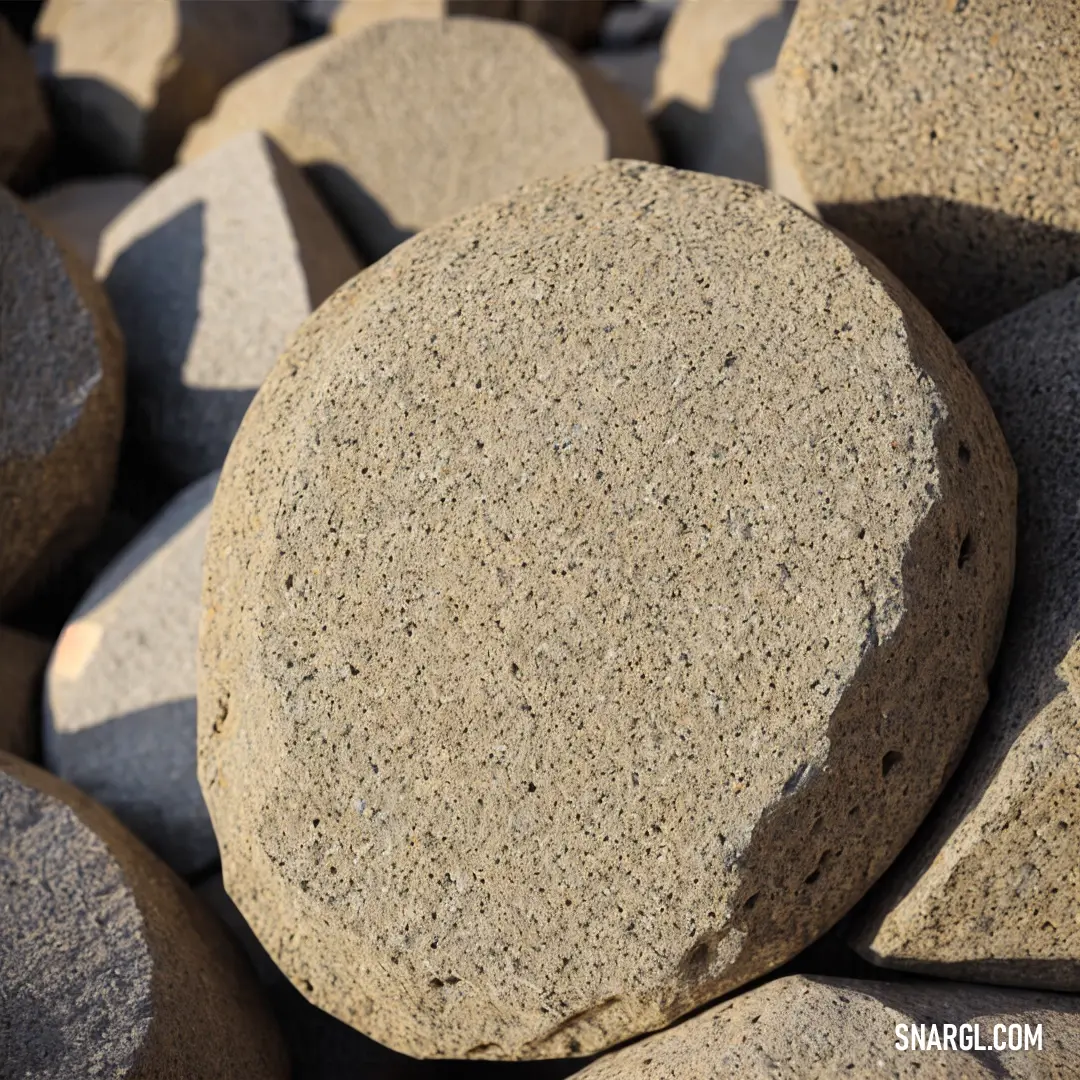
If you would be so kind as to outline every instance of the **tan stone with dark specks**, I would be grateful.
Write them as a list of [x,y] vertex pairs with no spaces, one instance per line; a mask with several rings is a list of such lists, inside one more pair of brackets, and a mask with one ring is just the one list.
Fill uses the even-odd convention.
[[946,798],[937,807],[919,841],[889,873],[853,939],[862,953],[880,964],[967,979],[1077,991],[1080,987],[1080,708],[1077,679],[1080,627],[1080,551],[1077,544],[1080,488],[1080,281],[1021,308],[962,342],[959,349],[986,390],[1014,455],[1020,480],[1016,586],[995,680],[996,691]]
[[208,909],[103,808],[56,777],[0,752],[0,877],[6,884],[0,896],[0,980],[5,996],[4,1022],[0,1026],[0,1057],[6,1077],[87,1077],[234,1080],[239,1077],[286,1078],[289,1070],[280,1038],[262,1002],[252,974]]
[[104,514],[113,482],[123,418],[123,345],[107,299],[83,262],[43,231],[18,200],[0,186],[0,436],[0,609],[13,607],[67,556],[92,537]]
[[[979,986],[931,982],[891,983],[798,975],[776,980],[725,1002],[669,1030],[599,1059],[574,1077],[586,1080],[833,1080],[839,1077],[878,1078],[885,1080],[1048,1080],[1066,1077],[1080,1056],[1080,1000],[1064,995],[997,990]],[[1042,1027],[1042,1049],[1009,1049],[1010,1026]],[[929,1038],[929,1025],[937,1025],[938,1047],[911,1050],[912,1024],[917,1027],[915,1038]],[[978,1043],[990,1050],[963,1049],[961,1038],[975,1039],[973,1025],[979,1025]],[[948,1023],[952,1025],[953,1047],[941,1048]],[[900,1026],[908,1049],[898,1049]]]
[[392,1047],[420,1057],[537,1058],[591,1053],[660,1026],[783,962],[834,923],[899,852],[939,791],[983,706],[1012,576],[1015,474],[1002,437],[975,380],[931,319],[895,281],[884,283],[833,233],[772,193],[733,180],[615,161],[526,188],[417,236],[340,290],[301,329],[248,411],[222,474],[208,536],[198,692],[200,777],[221,846],[226,888],[274,959],[314,1003]]
[[168,167],[189,125],[209,112],[224,85],[287,46],[292,35],[288,6],[283,0],[240,3],[235,0],[142,0],[138,3],[109,0],[47,0],[35,28],[40,65],[54,83],[56,108],[62,127],[90,149],[111,171],[158,174]]
[[239,80],[223,95],[212,116],[194,128],[181,149],[181,160],[191,161],[240,130],[261,129],[271,134],[296,163],[305,166],[369,260],[377,259],[410,234],[537,178],[559,175],[610,157],[658,158],[654,140],[637,104],[595,69],[530,28],[503,20],[463,18],[384,22],[292,50]]
[[44,97],[37,80],[32,57],[4,17],[0,15],[0,182],[17,187],[31,180],[47,154],[51,144],[52,128]]
[[800,173],[825,219],[877,254],[912,290],[956,339],[1080,275],[1080,22],[1080,5],[1071,0],[801,0],[777,64],[782,116]]

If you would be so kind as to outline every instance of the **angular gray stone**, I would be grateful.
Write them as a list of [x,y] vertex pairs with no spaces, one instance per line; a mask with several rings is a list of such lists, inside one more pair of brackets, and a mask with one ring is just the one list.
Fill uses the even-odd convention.
[[189,125],[210,111],[221,88],[288,45],[292,31],[288,7],[284,0],[259,0],[258,4],[201,0],[161,0],[139,3],[117,3],[112,0],[47,0],[34,29],[39,67],[51,81],[58,120],[66,136],[83,144],[111,171],[157,175],[169,167]]
[[0,183],[18,188],[31,180],[50,149],[52,138],[52,126],[44,98],[37,80],[32,57],[4,17],[0,15]]
[[1031,303],[964,340],[959,347],[990,398],[1016,462],[1019,484],[1016,579],[991,700],[962,764],[918,839],[886,876],[862,922],[853,930],[853,941],[868,959],[893,967],[965,979],[1080,991],[1080,701],[1077,696],[1077,640],[1080,630],[1080,280]]
[[[891,983],[806,976],[780,978],[731,999],[671,1029],[605,1056],[574,1076],[584,1080],[834,1080],[841,1077],[916,1080],[1044,1080],[1070,1076],[1080,1057],[1080,999],[1068,995],[996,990],[987,987],[937,982]],[[1041,1027],[1042,1049],[1009,1049],[1010,1026]],[[898,1049],[900,1025],[909,1048],[913,1038],[931,1038],[929,1025],[937,1025],[938,1045],[928,1049]],[[942,1048],[939,1041],[949,1034],[944,1025],[952,1025],[953,1047]]]
[[108,176],[110,177],[78,179],[56,186],[30,199],[27,204],[47,223],[51,230],[65,239],[70,247],[91,268],[95,267],[101,235],[110,222],[147,188],[147,182],[138,176]]
[[150,187],[107,227],[101,240],[96,274],[106,285],[128,346],[130,417],[133,435],[159,458],[163,467],[176,481],[187,483],[221,466],[248,403],[293,331],[336,287],[359,270],[360,264],[306,180],[269,138],[248,131],[194,164],[176,167]]
[[0,625],[0,749],[24,758],[31,758],[37,746],[38,702],[42,676],[51,648],[50,643],[44,639]]
[[47,669],[44,700],[43,754],[45,766],[111,810],[125,825],[178,873],[188,875],[211,867],[218,855],[212,824],[199,788],[196,772],[196,655],[204,546],[216,476],[212,473],[177,496],[101,576],[74,612],[58,642]]
[[283,1046],[245,962],[199,899],[100,806],[50,774],[0,752],[0,923],[0,984],[3,988],[3,1020],[0,1024],[0,1066],[5,1076],[63,1080],[88,1077],[229,1080],[245,1077],[285,1080],[289,1072]]
[[192,161],[240,131],[259,129],[271,134],[295,163],[305,166],[368,260],[375,260],[411,234],[526,183],[614,157],[657,160],[659,151],[641,111],[630,97],[562,45],[525,26],[500,20],[465,18],[386,21],[291,50],[238,81],[223,94],[212,115],[192,129],[181,150],[181,161]]
[[123,343],[107,299],[79,258],[47,234],[15,196],[0,186],[0,406],[0,519],[4,536],[0,548],[0,611],[14,607],[94,534],[104,514],[113,483],[123,419]]
[[782,119],[800,175],[825,219],[882,259],[911,289],[955,340],[1080,274],[1080,109],[1080,5],[1070,0],[938,0],[902,3],[874,0],[801,0],[776,67]]
[[518,1059],[588,1054],[665,1024],[788,959],[832,925],[892,861],[936,798],[982,709],[1012,577],[1016,478],[1001,434],[973,377],[935,323],[900,285],[786,200],[748,184],[637,163],[614,162],[522,189],[416,236],[335,294],[300,330],[249,410],[222,474],[208,534],[198,690],[200,779],[216,825],[229,892],[273,958],[311,1001],[387,1045],[416,1056]]

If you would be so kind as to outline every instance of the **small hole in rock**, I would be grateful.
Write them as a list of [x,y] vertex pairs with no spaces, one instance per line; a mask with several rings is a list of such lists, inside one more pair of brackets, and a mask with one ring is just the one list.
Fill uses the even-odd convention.
[[973,546],[970,532],[964,536],[960,546],[958,557],[958,567],[962,569],[972,556],[972,550]]
[[965,465],[969,463],[971,458],[971,452],[968,446],[961,442],[958,448],[958,457],[961,464]]
[[444,987],[444,981],[436,977],[429,980],[429,986],[436,989]]
[[809,885],[815,883],[821,875],[820,867],[811,872],[805,879],[805,883]]
[[744,910],[748,911],[752,910],[755,906],[759,897],[759,893],[755,893],[748,898],[744,903]]
[[902,761],[903,757],[901,752],[890,750],[883,756],[881,764],[882,777],[886,777],[894,767]]

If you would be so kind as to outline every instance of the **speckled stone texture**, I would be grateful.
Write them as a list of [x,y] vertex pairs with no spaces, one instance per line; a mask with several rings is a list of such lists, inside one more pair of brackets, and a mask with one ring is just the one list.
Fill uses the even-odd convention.
[[130,422],[133,437],[151,450],[172,478],[186,484],[220,467],[251,398],[295,328],[331,292],[360,269],[360,263],[306,179],[271,140],[257,132],[246,132],[195,163],[177,167],[162,177],[110,224],[102,237],[96,273],[108,290],[128,347]]
[[0,183],[18,188],[31,180],[49,152],[52,136],[52,127],[45,101],[37,80],[32,57],[4,17],[0,15]]
[[796,4],[787,0],[693,0],[678,5],[664,35],[652,106],[653,123],[665,147],[665,160],[677,167],[743,179],[769,187],[813,213],[814,203],[799,177],[784,136],[775,94],[773,68]]
[[777,68],[783,116],[800,171],[824,218],[884,259],[956,339],[1080,275],[1080,109],[1080,4],[1059,0],[801,0]]
[[211,474],[179,494],[109,567],[78,606],[63,631],[49,665],[44,694],[43,757],[47,767],[103,804],[179,874],[191,874],[208,868],[217,860],[217,845],[196,776],[196,652],[204,545],[217,474]]
[[10,192],[0,186],[0,415],[0,518],[4,536],[0,548],[0,610],[8,609],[25,599],[47,574],[93,535],[104,514],[113,482],[123,418],[123,344],[106,297],[80,259],[48,235]]
[[[931,982],[891,983],[794,975],[771,982],[725,1002],[669,1030],[599,1059],[580,1073],[581,1080],[806,1080],[835,1080],[839,1077],[880,1078],[892,1080],[1041,1080],[1066,1076],[1080,1058],[1080,999],[1069,996]],[[912,1025],[938,1025],[939,1040],[947,1023],[953,1025],[953,1048],[898,1051],[896,1026],[902,1025],[909,1041]],[[1042,1050],[1009,1050],[1009,1028],[1013,1024],[1042,1025]],[[979,1024],[978,1044],[1002,1049],[961,1049],[959,1026]]]
[[152,176],[167,169],[188,126],[210,111],[220,90],[236,77],[289,45],[291,26],[286,0],[260,0],[256,4],[224,0],[145,0],[139,3],[117,3],[112,0],[47,0],[34,29],[39,66],[54,84],[55,105],[64,134],[85,143],[101,164],[116,172],[144,172]]
[[1003,439],[975,381],[935,324],[896,282],[883,283],[836,237],[783,199],[746,184],[639,163],[616,162],[534,185],[418,236],[340,290],[302,328],[251,406],[221,477],[208,536],[198,691],[201,782],[220,841],[227,889],[275,960],[313,1002],[390,1046],[418,1056],[521,1058],[586,1054],[657,1027],[786,960],[835,922],[901,849],[941,788],[983,706],[1012,576],[1015,476]]
[[544,33],[563,40],[577,48],[584,48],[595,40],[604,17],[607,0],[575,0],[569,3],[564,0],[344,0],[336,9],[331,23],[334,34],[345,34],[371,23],[399,18],[437,18],[447,16],[477,16],[518,21],[530,25]]
[[1016,462],[1020,483],[1016,585],[995,680],[995,691],[967,756],[919,840],[891,872],[853,940],[865,956],[880,963],[938,974],[1011,984],[1080,991],[1080,704],[1076,692],[1076,642],[1080,632],[1080,554],[1076,542],[1080,513],[1080,281],[1027,305],[962,342],[959,349],[988,393]]
[[411,233],[538,178],[559,175],[613,156],[656,160],[658,150],[635,101],[567,49],[530,28],[503,20],[464,18],[379,22],[346,36],[324,39],[286,53],[228,88],[211,117],[193,129],[181,150],[181,159],[191,161],[236,132],[256,128],[269,132],[297,164],[304,164],[363,252],[375,261]]
[[238,1077],[286,1078],[288,1069],[280,1039],[260,998],[252,975],[209,911],[105,810],[60,780],[11,756],[0,752],[0,876],[6,887],[0,895],[0,984],[4,989],[4,1011],[0,1031],[0,1058],[6,1076],[66,1079],[90,1077],[233,1080]]
[[0,749],[25,758],[31,757],[37,747],[38,703],[41,679],[50,650],[49,641],[8,627],[0,626]]
[[147,188],[147,183],[143,178],[135,176],[111,176],[98,178],[86,178],[63,183],[28,200],[28,204],[38,216],[45,220],[52,231],[62,237],[68,245],[91,268],[95,267],[101,235],[110,222]]

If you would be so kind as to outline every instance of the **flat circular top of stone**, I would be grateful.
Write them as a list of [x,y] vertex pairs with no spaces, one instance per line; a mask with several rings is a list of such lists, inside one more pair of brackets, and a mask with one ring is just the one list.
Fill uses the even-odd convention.
[[[764,971],[790,943],[736,927],[746,856],[767,813],[809,786],[836,784],[818,825],[850,830],[838,896],[905,841],[974,719],[1008,590],[1010,517],[1008,455],[976,385],[925,312],[908,318],[890,293],[835,235],[777,196],[733,180],[617,161],[524,190],[414,238],[342,289],[309,320],[252,405],[225,469],[210,521],[199,693],[201,777],[221,843],[228,889],[276,959],[317,1003],[393,1046],[421,1056],[538,1057],[587,1052],[664,1023],[713,994],[725,967]],[[831,760],[832,724],[863,662],[895,637],[903,642],[858,692],[918,697],[906,674],[917,649],[927,687],[946,664],[933,731],[859,722],[858,739],[870,749],[866,820],[849,818],[844,785],[856,785],[856,765]],[[906,778],[884,792],[881,738],[895,738],[934,776],[930,789]],[[838,913],[794,892],[760,902],[780,925],[791,911],[819,910],[819,934]],[[807,838],[796,878],[829,882],[835,869]],[[961,659],[940,660],[930,644],[965,620]],[[961,536],[986,513],[969,575],[957,571]]]
[[29,216],[17,198],[0,186],[0,326],[4,327],[0,348],[0,460],[43,456],[78,422],[87,398],[104,377],[102,352],[91,311],[70,276],[61,248]]

